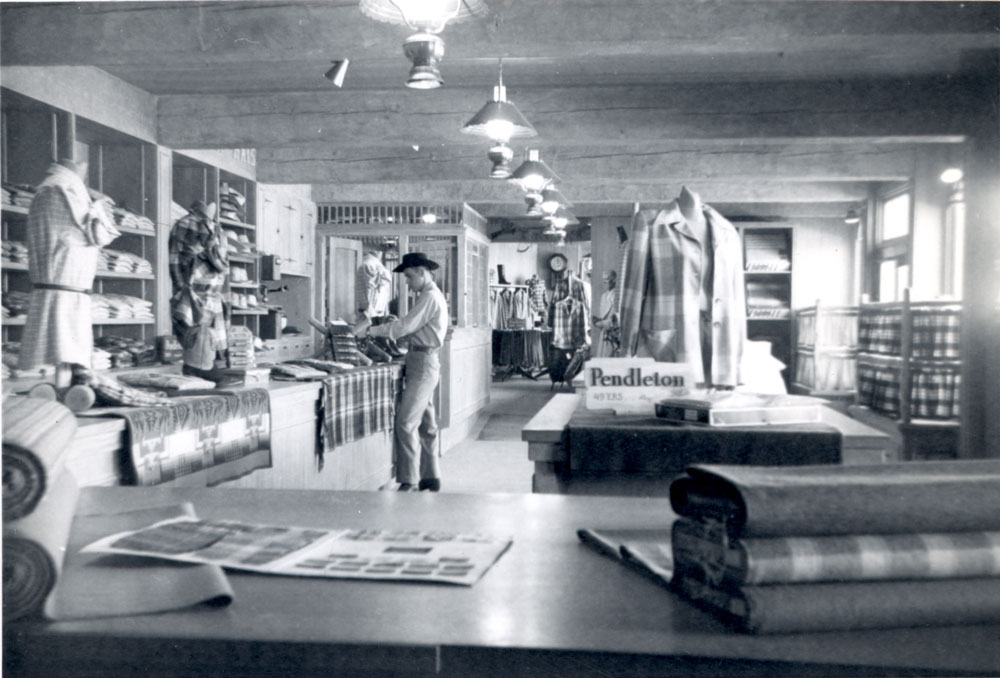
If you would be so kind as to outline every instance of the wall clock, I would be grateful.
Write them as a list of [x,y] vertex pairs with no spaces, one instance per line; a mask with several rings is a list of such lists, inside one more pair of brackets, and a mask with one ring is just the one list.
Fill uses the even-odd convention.
[[565,270],[568,264],[567,258],[562,254],[556,253],[549,258],[548,264],[551,271],[558,273],[560,273]]

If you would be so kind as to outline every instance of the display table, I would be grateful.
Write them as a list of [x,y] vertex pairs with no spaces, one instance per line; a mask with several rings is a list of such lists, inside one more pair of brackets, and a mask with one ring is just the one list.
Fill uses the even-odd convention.
[[[782,437],[771,427],[713,430],[704,427],[663,425],[657,445],[651,448],[637,442],[636,429],[650,425],[650,417],[616,416],[609,412],[587,411],[581,394],[556,394],[522,430],[522,440],[528,442],[528,458],[535,463],[533,491],[546,493],[599,494],[634,496],[668,496],[670,480],[692,462],[730,463],[882,463],[896,459],[890,436],[829,408],[823,408],[823,419],[826,429],[840,436],[839,458],[831,454],[830,441],[822,436],[816,437],[817,445],[811,446],[807,440],[794,440],[795,449],[788,452],[776,448]],[[594,441],[602,438],[591,434],[606,422],[609,435],[582,451],[578,445],[572,455],[568,441],[571,422],[588,431]],[[733,436],[746,435],[746,445],[734,444]],[[791,433],[795,427],[783,427],[782,433]],[[673,455],[669,451],[671,443],[678,446]],[[705,450],[704,456],[699,456],[698,449]],[[671,441],[664,443],[664,435]]]
[[565,497],[534,495],[462,495],[379,492],[318,492],[114,487],[84,489],[77,513],[122,510],[190,501],[199,517],[287,525],[483,532],[513,537],[513,545],[473,587],[283,577],[229,572],[235,602],[223,609],[200,607],[174,613],[47,624],[8,624],[5,628],[5,672],[11,676],[362,675],[669,675],[701,671],[705,675],[878,675],[936,671],[962,675],[1000,670],[1000,625],[905,629],[757,637],[737,633],[648,579],[579,543],[577,528],[665,528],[673,519],[668,500],[613,497]]

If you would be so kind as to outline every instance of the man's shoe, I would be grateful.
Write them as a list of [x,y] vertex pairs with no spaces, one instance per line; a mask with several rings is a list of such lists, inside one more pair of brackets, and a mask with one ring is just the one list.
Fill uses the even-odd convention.
[[441,486],[440,479],[436,478],[429,479],[423,479],[419,481],[418,487],[419,491],[424,491],[439,492]]
[[397,491],[404,492],[409,492],[416,491],[413,485],[408,483],[401,483],[397,489]]

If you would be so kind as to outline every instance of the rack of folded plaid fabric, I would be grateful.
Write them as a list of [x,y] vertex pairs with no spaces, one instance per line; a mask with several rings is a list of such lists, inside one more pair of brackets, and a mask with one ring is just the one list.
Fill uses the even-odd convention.
[[153,320],[152,301],[128,295],[109,293],[93,293],[91,297],[91,317],[96,324],[103,320],[115,320],[132,319],[142,321]]
[[775,633],[983,623],[1000,620],[1000,459],[935,462],[911,462],[871,466],[820,466],[774,467],[695,465],[670,485],[671,503],[679,518],[672,527],[673,586],[678,593],[746,632]]
[[153,275],[153,265],[147,260],[137,255],[111,249],[102,249],[99,255],[97,267],[98,273],[102,271],[143,275]]
[[36,191],[36,187],[26,184],[2,182],[2,204],[26,208],[30,207]]

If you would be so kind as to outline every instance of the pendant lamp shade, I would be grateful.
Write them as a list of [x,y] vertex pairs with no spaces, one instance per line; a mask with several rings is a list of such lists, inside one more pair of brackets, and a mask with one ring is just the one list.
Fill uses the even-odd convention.
[[487,6],[484,0],[361,0],[359,4],[360,11],[367,16],[379,21],[407,26],[414,30],[432,33],[439,33],[449,21],[458,22],[474,16],[482,16],[487,12]]
[[479,136],[486,137],[495,142],[509,142],[512,138],[537,136],[537,132],[534,128],[514,105],[504,99],[504,90],[502,86],[494,87],[494,100],[486,103],[462,128],[462,132]]
[[550,186],[542,192],[542,198],[540,206],[544,214],[553,216],[560,207],[566,208],[570,208],[574,205],[554,186]]
[[560,229],[565,229],[566,226],[579,224],[579,220],[570,212],[565,207],[561,207],[552,215],[543,217],[551,226]]
[[528,158],[511,174],[510,181],[517,184],[525,191],[531,193],[539,193],[552,184],[561,180],[541,158],[537,149],[529,149]]

